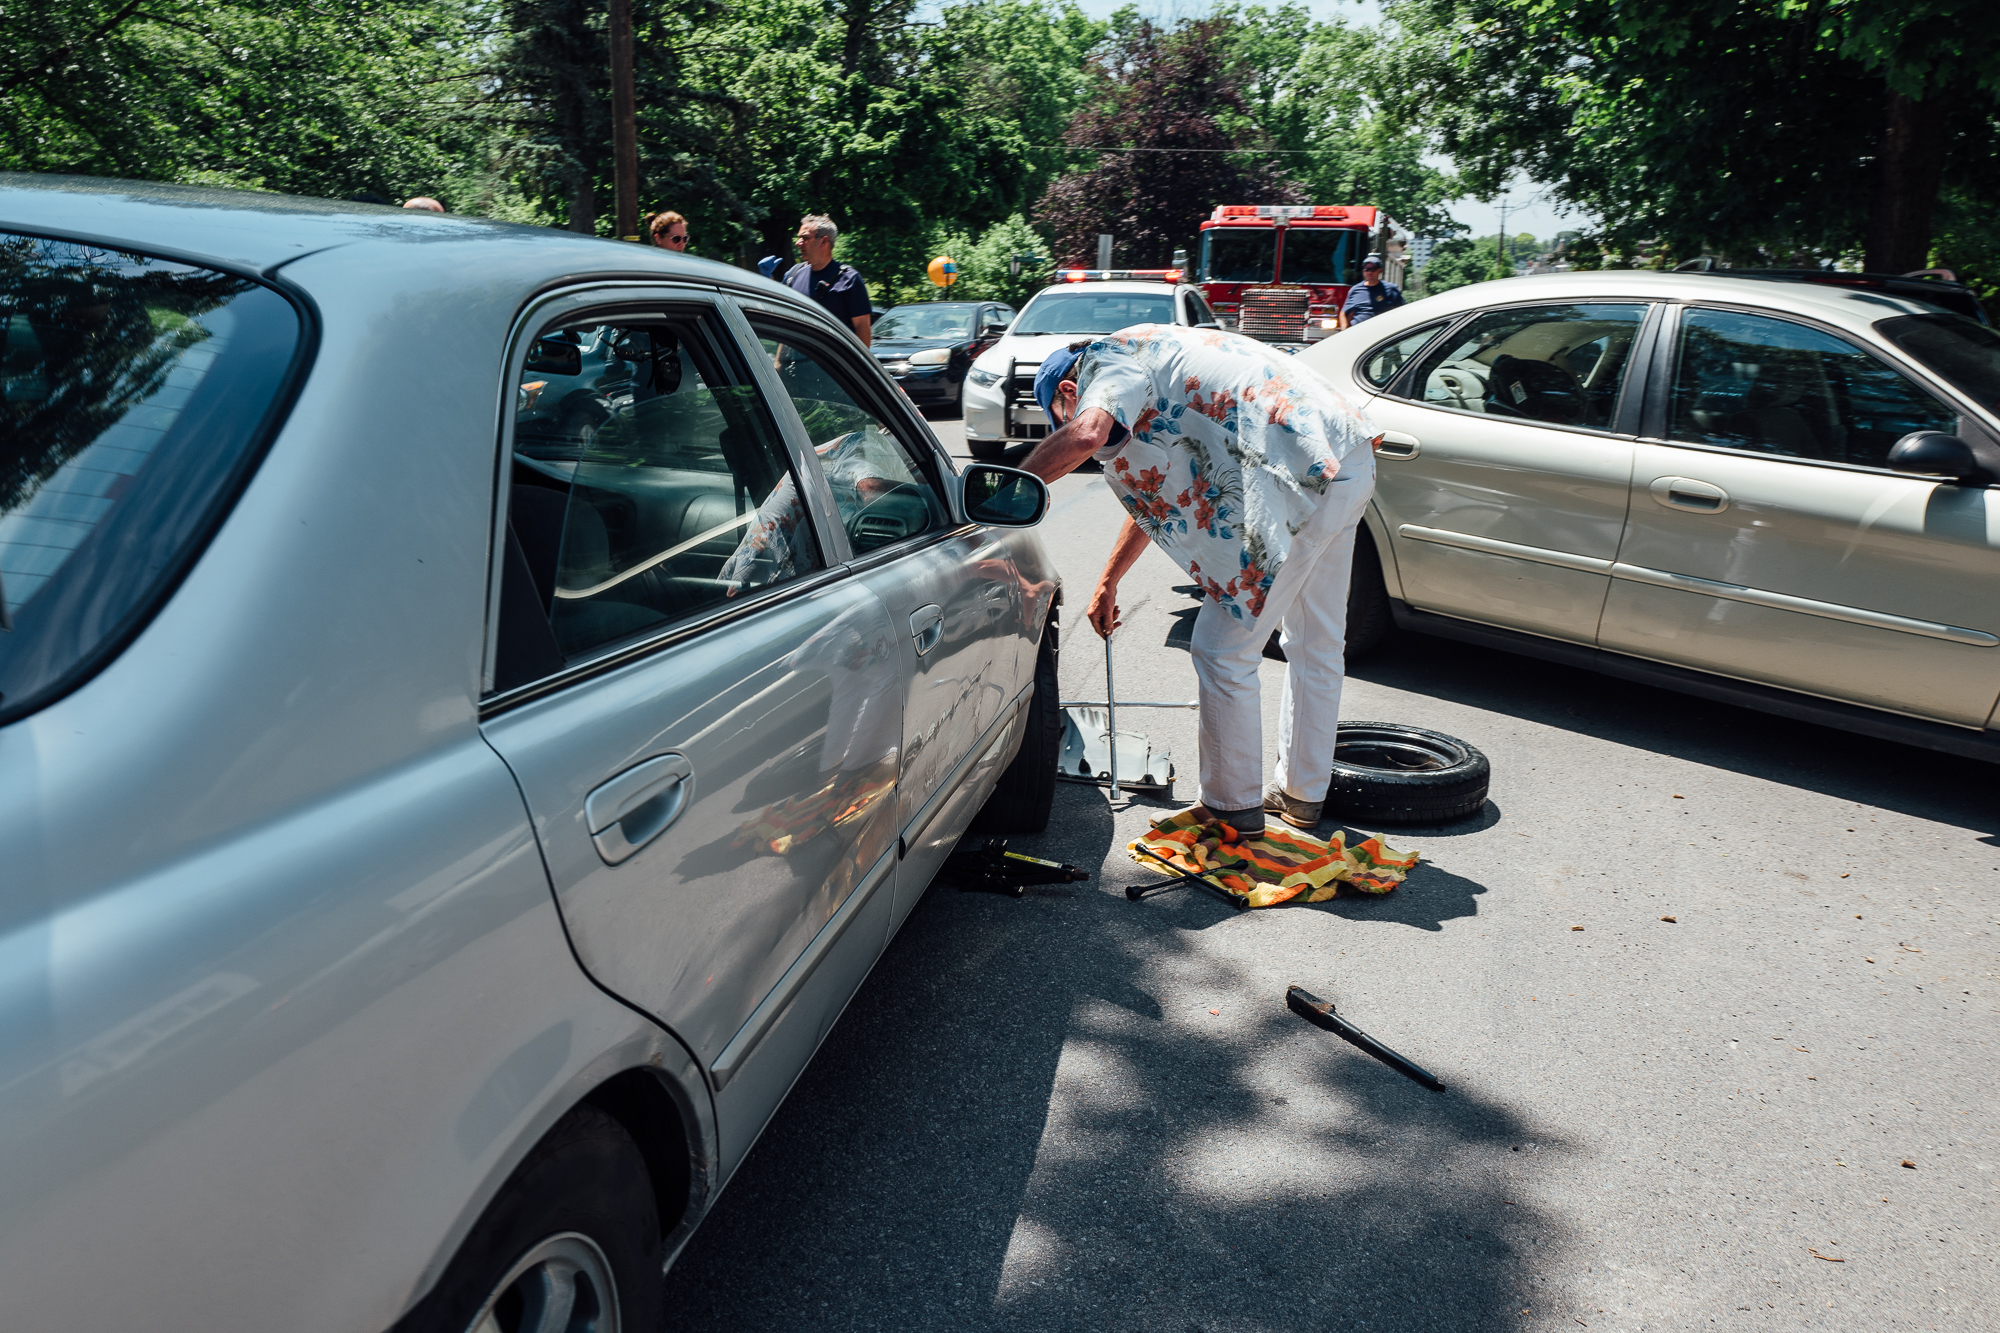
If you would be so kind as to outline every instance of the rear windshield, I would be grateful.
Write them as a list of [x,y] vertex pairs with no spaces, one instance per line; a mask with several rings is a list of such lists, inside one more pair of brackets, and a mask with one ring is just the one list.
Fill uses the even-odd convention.
[[1172,293],[1165,291],[1158,293],[1108,292],[1087,289],[1050,291],[1037,296],[1025,309],[1010,332],[1019,335],[1052,334],[1109,334],[1139,324],[1155,323],[1174,324]]
[[0,724],[24,714],[72,685],[125,641],[184,570],[232,493],[284,385],[300,336],[300,320],[287,300],[245,278],[105,248],[0,232]]
[[1986,411],[2000,413],[2000,332],[1957,314],[1903,316],[1879,322],[1875,327],[1897,347],[1954,386]]

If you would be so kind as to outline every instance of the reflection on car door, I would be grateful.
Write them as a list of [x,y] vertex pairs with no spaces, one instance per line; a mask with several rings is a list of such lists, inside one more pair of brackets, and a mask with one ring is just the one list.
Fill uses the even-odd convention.
[[880,951],[893,901],[902,660],[884,608],[870,590],[827,566],[814,507],[733,337],[714,309],[682,301],[618,319],[614,339],[639,388],[561,460],[545,432],[532,454],[514,453],[501,598],[498,694],[484,731],[521,782],[577,956],[598,982],[670,1026],[712,1075],[727,1173],[745,1150]]
[[752,312],[750,322],[796,409],[796,416],[827,479],[857,572],[886,606],[898,634],[908,690],[903,711],[898,827],[905,844],[894,919],[899,922],[919,898],[1005,759],[1016,697],[1029,675],[1021,584],[1002,537],[979,527],[955,525],[940,489],[935,452],[838,344],[770,314]]
[[1628,524],[1602,626],[1602,647],[1968,727],[1984,725],[2000,692],[2000,515],[1991,492],[1886,471],[1888,449],[1909,430],[1957,430],[1957,411],[1877,357],[1828,331],[1768,315],[1696,307],[1680,312],[1677,332],[1660,345],[1679,354],[1663,369],[1672,379],[1637,449]]
[[1624,522],[1630,478],[1631,441],[1617,433],[1627,366],[1648,309],[1644,304],[1607,302],[1516,307],[1482,313],[1453,332],[1392,386],[1394,394],[1372,400],[1367,410],[1385,433],[1379,452],[1376,499],[1387,522],[1405,599],[1415,607],[1583,643],[1593,641]]

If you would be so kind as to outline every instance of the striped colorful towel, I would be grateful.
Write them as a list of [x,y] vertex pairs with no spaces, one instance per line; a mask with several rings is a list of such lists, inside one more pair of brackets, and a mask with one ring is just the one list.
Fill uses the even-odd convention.
[[1334,898],[1342,881],[1362,892],[1379,895],[1391,892],[1420,860],[1417,852],[1398,852],[1373,836],[1348,845],[1342,832],[1327,841],[1289,829],[1273,820],[1263,832],[1245,837],[1226,823],[1199,824],[1190,810],[1160,822],[1127,849],[1134,860],[1164,874],[1164,866],[1132,850],[1142,845],[1183,872],[1208,871],[1213,882],[1248,897],[1250,907],[1267,907],[1302,897],[1308,903]]

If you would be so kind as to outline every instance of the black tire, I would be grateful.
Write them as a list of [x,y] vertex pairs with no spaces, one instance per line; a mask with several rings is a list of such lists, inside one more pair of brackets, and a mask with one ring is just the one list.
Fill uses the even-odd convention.
[[997,462],[1002,460],[1008,445],[1007,440],[968,439],[966,443],[968,453],[974,458],[982,461]]
[[1365,656],[1380,646],[1394,628],[1392,611],[1377,546],[1364,523],[1358,526],[1347,605],[1346,630],[1346,657],[1351,660]]
[[1043,631],[1037,654],[1033,692],[1028,706],[1025,732],[1016,756],[1001,775],[991,796],[971,823],[969,831],[985,833],[1040,833],[1049,823],[1061,750],[1063,728],[1059,697],[1058,660],[1059,621],[1053,614]]
[[[1355,549],[1347,601],[1345,658],[1351,660],[1361,658],[1379,647],[1393,629],[1393,617],[1378,552],[1365,524],[1357,527]],[[1266,659],[1282,662],[1288,660],[1280,644],[1280,632],[1274,629],[1261,653]]]
[[[491,1309],[504,1330],[536,1327],[537,1270],[515,1277],[516,1266],[548,1251],[555,1271],[573,1268],[576,1303],[564,1333],[656,1333],[663,1316],[662,1252],[657,1213],[645,1162],[637,1146],[614,1117],[586,1105],[566,1115],[530,1153],[483,1214],[431,1293],[395,1325],[394,1333],[466,1333]],[[601,1291],[592,1274],[607,1275],[613,1291]],[[576,1244],[577,1236],[586,1238],[595,1253]]]
[[1443,824],[1474,814],[1485,805],[1490,785],[1490,762],[1478,749],[1459,739],[1436,732],[1393,723],[1341,722],[1338,726],[1335,759],[1327,802],[1328,812],[1350,822],[1370,824]]

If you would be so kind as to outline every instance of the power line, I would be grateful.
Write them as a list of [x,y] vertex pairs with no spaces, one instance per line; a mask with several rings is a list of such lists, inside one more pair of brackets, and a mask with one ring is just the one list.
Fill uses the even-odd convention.
[[1215,154],[1291,155],[1320,156],[1336,155],[1342,150],[1285,150],[1258,148],[1200,149],[1184,148],[1129,148],[1065,145],[1026,145],[1032,149],[1049,149],[1078,152],[1113,153]]

